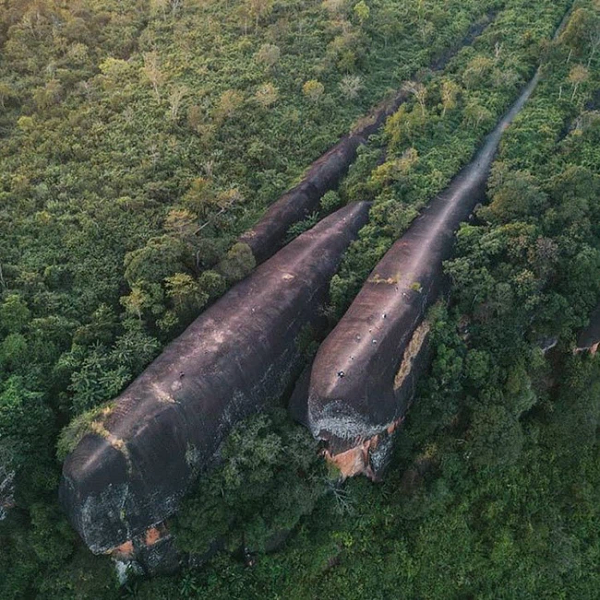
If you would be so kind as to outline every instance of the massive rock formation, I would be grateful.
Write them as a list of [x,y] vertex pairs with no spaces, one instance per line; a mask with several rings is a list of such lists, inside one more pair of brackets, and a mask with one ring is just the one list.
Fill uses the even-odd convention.
[[173,513],[180,498],[193,480],[209,463],[233,424],[260,408],[268,400],[280,396],[291,380],[299,354],[297,338],[304,326],[316,324],[320,319],[320,308],[326,300],[330,279],[337,269],[344,251],[368,218],[368,202],[345,206],[296,239],[235,286],[205,312],[178,338],[114,401],[65,461],[60,489],[60,499],[73,525],[93,552],[100,553],[119,547],[125,552],[133,539],[153,532],[152,527]]
[[475,158],[453,181],[447,190],[434,200],[387,253],[374,270],[347,312],[319,349],[312,368],[308,393],[307,422],[314,436],[326,442],[328,455],[340,468],[345,476],[362,472],[371,476],[375,474],[382,458],[382,441],[400,422],[412,397],[416,377],[423,364],[429,326],[423,320],[426,311],[439,296],[443,283],[442,262],[450,257],[456,228],[467,218],[483,195],[488,172],[502,134],[531,94],[538,81],[537,73],[516,102],[489,136]]

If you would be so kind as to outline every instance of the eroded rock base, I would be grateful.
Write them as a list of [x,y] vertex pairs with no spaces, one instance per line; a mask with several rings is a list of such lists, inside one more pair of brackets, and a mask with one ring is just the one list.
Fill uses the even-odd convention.
[[363,475],[374,481],[378,481],[388,463],[393,446],[393,436],[403,421],[403,416],[395,421],[382,432],[364,440],[348,450],[334,454],[328,448],[323,451],[324,458],[339,471],[342,480],[359,475]]

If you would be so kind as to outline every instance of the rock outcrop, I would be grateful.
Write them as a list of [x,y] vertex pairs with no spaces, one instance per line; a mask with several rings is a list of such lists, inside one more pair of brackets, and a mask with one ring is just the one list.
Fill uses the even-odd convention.
[[590,320],[588,324],[578,335],[576,343],[575,353],[588,352],[595,355],[600,344],[600,303],[590,315]]
[[357,203],[341,209],[289,244],[229,291],[190,325],[106,410],[64,462],[59,498],[73,525],[93,553],[100,553],[118,548],[125,554],[133,540],[145,535],[176,510],[179,500],[195,477],[211,463],[220,444],[236,422],[261,408],[270,399],[279,397],[290,383],[299,360],[298,335],[305,326],[318,324],[322,320],[321,309],[327,297],[330,280],[337,269],[344,251],[368,219],[369,203]]
[[373,477],[383,462],[381,450],[374,452],[382,435],[396,427],[403,417],[412,398],[416,379],[426,360],[428,327],[423,321],[426,310],[437,300],[444,285],[443,262],[451,256],[455,231],[483,197],[489,169],[503,132],[530,96],[538,81],[537,73],[516,102],[489,136],[475,158],[453,181],[447,190],[432,201],[406,232],[391,248],[373,271],[347,312],[321,346],[313,363],[308,392],[307,422],[314,436],[325,442],[329,459],[340,467],[343,475],[353,475],[361,472]]

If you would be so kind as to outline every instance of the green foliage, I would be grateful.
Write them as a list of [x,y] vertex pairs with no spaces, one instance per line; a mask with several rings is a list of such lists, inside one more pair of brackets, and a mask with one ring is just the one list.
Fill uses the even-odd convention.
[[205,291],[211,299],[220,296],[225,290],[227,285],[222,275],[214,271],[203,271],[199,279],[199,283],[200,289]]
[[513,464],[518,458],[523,448],[523,433],[521,427],[516,418],[502,406],[488,405],[474,411],[469,434],[472,438],[469,448],[473,464],[477,466],[500,466]]
[[491,205],[480,212],[481,215],[492,219],[496,222],[505,222],[514,221],[518,219],[537,218],[547,205],[547,197],[539,187],[534,177],[529,173],[522,171],[514,171],[503,183],[494,190]]
[[321,209],[326,213],[332,212],[341,206],[342,201],[338,193],[332,190],[326,192],[321,199],[320,204]]
[[356,4],[353,9],[354,13],[358,19],[362,26],[368,19],[370,15],[370,10],[368,5],[362,0]]
[[179,241],[171,237],[163,236],[164,237],[151,239],[145,247],[125,255],[125,268],[124,277],[130,285],[142,280],[148,283],[159,283],[175,271],[185,267],[185,246]]
[[10,333],[18,333],[25,327],[30,318],[30,312],[23,298],[16,294],[11,294],[6,297],[0,308],[0,324],[2,329]]
[[12,458],[17,468],[27,465],[36,460],[36,453],[45,451],[54,429],[54,421],[52,413],[48,407],[44,404],[42,394],[28,388],[23,378],[18,376],[11,376],[3,385],[0,392],[0,439],[11,441]]
[[246,277],[256,265],[256,261],[250,248],[247,244],[238,242],[229,250],[225,258],[219,264],[218,269],[228,283],[234,283]]
[[[84,549],[55,506],[59,468],[54,453],[62,459],[112,398],[209,302],[255,267],[249,247],[232,245],[239,234],[366,110],[402,84],[410,99],[360,153],[339,191],[322,197],[322,213],[353,200],[374,200],[371,217],[331,284],[332,322],[342,314],[377,261],[422,209],[464,165],[542,59],[542,82],[523,113],[506,133],[490,180],[489,203],[457,236],[456,254],[446,267],[453,282],[453,308],[436,307],[432,332],[433,362],[402,433],[389,477],[380,487],[358,480],[330,494],[310,437],[277,412],[241,423],[223,449],[221,466],[201,480],[173,525],[182,548],[202,553],[214,538],[261,553],[253,570],[221,554],[202,572],[136,582],[131,593],[141,598],[310,598],[595,597],[598,586],[598,432],[600,375],[596,358],[571,357],[566,350],[600,296],[599,157],[597,2],[580,0],[558,42],[547,41],[569,2],[540,0],[430,0],[304,3],[297,0],[192,3],[86,0],[76,3],[7,0],[0,12],[0,230],[0,474],[16,469],[15,508],[0,526],[0,598],[117,598],[128,593],[117,590],[111,562]],[[426,67],[458,46],[470,27],[493,11],[495,19],[438,73]],[[560,338],[552,361],[537,346],[550,335]],[[294,529],[280,554],[264,553]],[[313,349],[308,333],[299,341]]]
[[294,239],[299,235],[310,229],[320,220],[318,212],[314,212],[303,220],[296,223],[291,226],[288,230],[286,236],[286,241],[290,241]]
[[222,542],[231,551],[243,546],[252,551],[264,552],[277,545],[277,540],[293,529],[303,515],[309,514],[326,489],[322,461],[317,455],[314,443],[306,430],[289,422],[284,410],[278,409],[269,413],[253,416],[235,426],[220,452],[221,464],[214,470],[200,478],[195,490],[187,497],[174,522],[173,528],[178,546],[183,550],[197,554],[204,554],[214,542]]
[[126,331],[115,340],[113,345],[108,347],[95,340],[90,341],[89,346],[74,344],[69,351],[62,354],[55,367],[56,376],[69,383],[69,389],[72,393],[70,408],[71,413],[76,415],[92,409],[101,403],[111,399],[145,366],[155,357],[160,346],[157,339],[147,334],[139,320],[130,320],[125,323]]
[[73,419],[62,429],[58,438],[56,450],[57,459],[62,462],[70,452],[74,450],[80,440],[88,433],[92,431],[91,424],[109,411],[111,404],[104,406],[98,406],[78,415]]
[[182,273],[178,273],[170,277],[165,278],[167,290],[167,296],[173,301],[176,312],[184,316],[192,316],[199,313],[209,299],[209,294],[201,288],[198,282],[188,274]]
[[322,83],[316,80],[312,79],[304,83],[302,89],[303,93],[311,102],[315,103],[319,102],[324,93],[325,89]]

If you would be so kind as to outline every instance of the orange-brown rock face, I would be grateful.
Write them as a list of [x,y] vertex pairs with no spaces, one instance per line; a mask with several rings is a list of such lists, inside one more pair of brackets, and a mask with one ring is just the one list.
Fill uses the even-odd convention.
[[73,525],[93,552],[105,552],[138,537],[174,512],[180,498],[199,472],[206,468],[229,430],[237,421],[260,409],[270,399],[277,398],[289,384],[298,360],[297,336],[306,325],[318,326],[322,319],[320,310],[327,298],[330,280],[337,269],[343,253],[368,218],[368,203],[357,203],[343,208],[297,238],[233,288],[207,310],[148,367],[114,402],[111,409],[102,415],[64,463],[60,499]]
[[336,454],[327,449],[323,451],[324,458],[339,471],[340,477],[344,479],[358,475],[363,475],[374,481],[378,479],[382,466],[381,462],[386,460],[392,436],[404,419],[401,418],[391,424],[382,432],[377,434],[370,438],[360,441],[349,449]]

